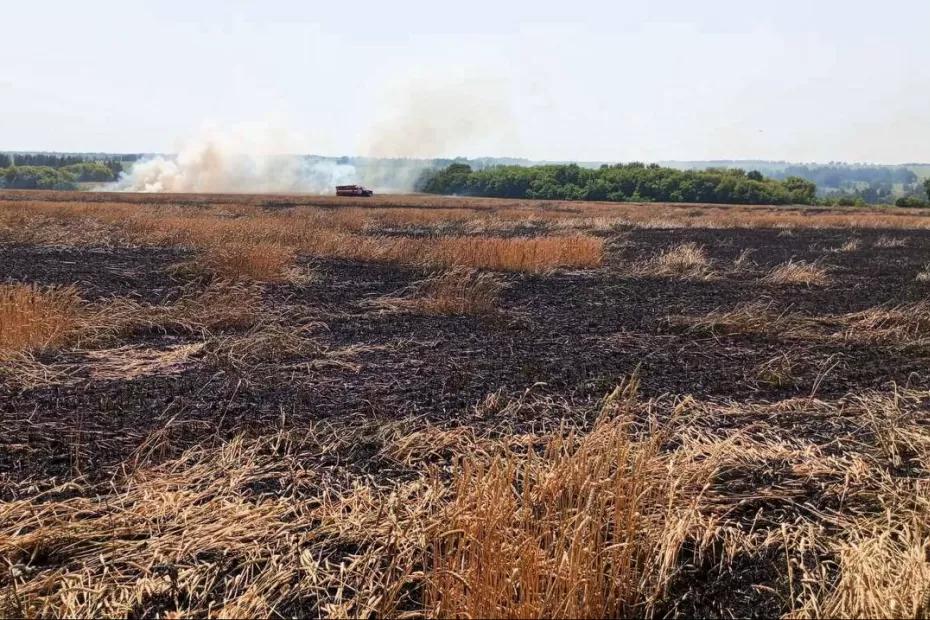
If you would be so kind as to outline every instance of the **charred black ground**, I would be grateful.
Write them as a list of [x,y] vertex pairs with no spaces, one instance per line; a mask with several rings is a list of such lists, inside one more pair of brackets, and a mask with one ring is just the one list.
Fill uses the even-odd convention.
[[[11,500],[31,485],[48,486],[74,477],[104,483],[152,432],[174,421],[174,450],[206,440],[294,426],[318,419],[349,426],[361,420],[419,417],[441,425],[530,430],[559,424],[558,419],[500,417],[476,406],[495,391],[514,399],[528,392],[574,404],[569,413],[583,423],[595,413],[599,401],[624,377],[639,375],[643,397],[671,394],[752,403],[815,394],[823,398],[896,384],[930,389],[930,349],[844,340],[787,340],[760,333],[721,335],[684,329],[669,322],[671,316],[699,317],[761,300],[775,311],[814,316],[838,315],[923,300],[930,288],[915,277],[930,263],[930,230],[632,229],[610,232],[604,268],[543,274],[499,274],[505,285],[497,313],[490,316],[440,316],[385,309],[377,300],[401,294],[430,271],[390,264],[300,259],[314,275],[307,283],[263,285],[262,302],[269,308],[299,308],[291,329],[313,322],[312,335],[327,359],[290,359],[283,365],[259,364],[246,370],[195,363],[174,374],[122,380],[97,380],[80,371],[80,353],[51,353],[43,363],[72,363],[77,369],[67,382],[28,388],[0,384],[0,499]],[[86,300],[96,302],[119,296],[156,304],[178,297],[179,290],[193,285],[174,268],[190,254],[178,249],[45,247],[3,244],[0,248],[0,278],[6,282],[77,286]],[[688,578],[707,588],[667,613],[726,613],[726,609],[761,614],[785,611],[778,598],[753,588],[757,582],[772,585],[770,567],[747,567],[738,577],[704,573],[696,566]],[[629,267],[685,242],[703,246],[716,273],[705,279],[632,275]],[[761,281],[772,268],[789,260],[815,262],[828,270],[829,282],[822,286],[772,286]],[[378,460],[379,445],[356,444],[338,457],[343,465],[376,476],[403,476]],[[795,361],[789,385],[759,381],[757,368],[782,355]],[[160,348],[197,341],[192,335],[147,333],[128,343]],[[819,436],[822,422],[785,416],[785,435]],[[837,251],[850,237],[859,240],[858,249]],[[731,270],[730,265],[749,249],[744,268]]]
[[[314,334],[325,350],[353,350],[350,365],[319,366],[300,375],[262,371],[260,377],[194,367],[172,377],[144,377],[130,381],[79,381],[67,386],[50,386],[22,391],[2,387],[2,415],[42,420],[73,420],[73,430],[86,436],[80,449],[89,460],[87,474],[102,473],[133,448],[132,439],[178,415],[198,421],[210,433],[261,427],[284,416],[287,421],[360,414],[388,417],[416,415],[453,424],[468,419],[468,411],[490,392],[500,389],[508,396],[530,391],[567,398],[583,407],[594,404],[621,379],[637,371],[645,395],[678,394],[746,400],[769,400],[810,393],[815,381],[825,372],[816,392],[823,397],[895,383],[917,387],[930,387],[926,369],[930,351],[843,342],[785,342],[762,334],[710,335],[672,328],[665,319],[673,315],[697,316],[765,299],[774,309],[816,315],[850,313],[881,305],[892,306],[923,298],[930,286],[914,279],[930,260],[930,234],[922,230],[892,233],[906,242],[902,247],[873,247],[888,231],[856,231],[861,250],[829,253],[850,238],[849,231],[809,230],[673,230],[631,230],[610,240],[608,266],[598,270],[535,275],[506,274],[499,315],[488,317],[452,317],[381,311],[370,302],[399,293],[429,272],[403,266],[332,261],[307,261],[317,276],[308,285],[265,285],[265,304],[299,306],[323,325]],[[6,245],[1,250],[5,281],[77,285],[89,300],[126,296],[157,303],[188,284],[171,275],[171,267],[184,257],[178,250],[124,249],[53,249]],[[750,268],[705,280],[628,276],[622,267],[688,241],[702,245],[714,264],[728,265],[745,249],[752,249]],[[4,474],[15,479],[63,471],[71,438],[59,436],[60,445],[42,446],[26,438],[5,438],[31,445],[31,458],[4,463]],[[829,268],[830,284],[820,287],[763,285],[758,279],[772,267],[790,259],[817,261]],[[791,387],[762,384],[748,376],[748,371],[782,353],[802,361]],[[177,345],[179,336],[146,335],[152,346]],[[542,420],[508,420],[514,424],[545,424]]]

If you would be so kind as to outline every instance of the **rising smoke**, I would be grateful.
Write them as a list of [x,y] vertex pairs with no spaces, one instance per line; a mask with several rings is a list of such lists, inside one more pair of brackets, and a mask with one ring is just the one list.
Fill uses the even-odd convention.
[[258,128],[245,130],[207,130],[183,147],[176,156],[159,156],[138,162],[114,184],[113,190],[147,192],[318,193],[331,190],[333,185],[354,182],[356,175],[355,167],[329,160],[285,154],[275,132]]
[[411,158],[455,157],[465,152],[482,155],[512,151],[518,143],[516,119],[512,109],[506,80],[485,76],[475,77],[465,74],[436,76],[426,74],[396,82],[386,88],[378,114],[366,136],[362,151],[374,157]]
[[358,149],[367,156],[350,160],[296,155],[297,149],[287,139],[292,133],[255,126],[207,130],[183,146],[176,155],[155,157],[138,162],[112,186],[112,190],[145,192],[330,193],[336,184],[360,183],[382,192],[410,192],[424,170],[435,165],[431,158],[455,156],[460,149],[485,152],[512,147],[516,142],[513,117],[508,105],[504,82],[483,78],[476,80],[461,76],[454,81],[420,76],[416,79],[395,82],[387,87],[378,112]]

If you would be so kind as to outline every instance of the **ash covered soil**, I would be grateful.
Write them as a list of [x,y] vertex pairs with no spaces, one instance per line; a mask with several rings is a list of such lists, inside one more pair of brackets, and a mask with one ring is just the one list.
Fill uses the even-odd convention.
[[[301,365],[302,359],[291,359],[279,373],[267,364],[248,372],[191,364],[166,376],[145,374],[125,380],[75,376],[68,382],[26,389],[0,385],[1,415],[30,418],[35,426],[66,423],[78,435],[88,474],[105,473],[136,447],[127,438],[143,438],[170,419],[183,417],[208,434],[222,434],[311,419],[360,415],[396,418],[415,414],[435,422],[493,424],[500,421],[471,415],[479,401],[498,390],[511,398],[529,392],[563,398],[584,412],[632,372],[639,375],[643,397],[683,393],[705,398],[763,401],[810,394],[816,382],[818,396],[825,397],[895,384],[930,388],[930,349],[853,342],[786,340],[759,333],[720,335],[673,327],[669,316],[698,317],[760,301],[775,311],[816,316],[847,313],[917,301],[930,291],[916,276],[930,261],[930,234],[926,231],[889,231],[636,229],[610,239],[605,268],[544,274],[499,274],[506,286],[499,301],[499,312],[490,316],[442,316],[384,309],[376,300],[398,296],[430,272],[403,266],[330,260],[304,261],[315,275],[310,283],[264,285],[262,298],[267,307],[299,307],[304,311],[293,327],[314,323],[314,340],[340,362]],[[155,303],[176,297],[184,285],[170,269],[186,254],[172,249],[97,249],[8,246],[0,248],[4,281],[76,285],[88,301],[123,296]],[[731,264],[746,248],[751,250],[749,267],[703,280],[630,276],[623,268],[687,241],[702,244],[715,266]],[[14,478],[69,471],[74,455],[71,435],[57,434],[55,446],[42,446],[28,436],[17,439],[30,447],[28,460],[0,456],[3,473]],[[770,286],[759,281],[772,267],[790,260],[816,261],[829,269],[829,283],[823,286]],[[789,386],[757,381],[753,370],[782,354],[798,361]],[[143,333],[147,347],[173,347],[192,338]],[[552,421],[507,419],[516,429],[541,427]],[[862,240],[859,250],[830,252],[852,236]],[[890,237],[904,241],[900,247],[874,247]]]
[[[295,329],[310,324],[321,354],[241,369],[201,363],[186,364],[168,373],[143,373],[127,378],[99,376],[82,369],[82,352],[59,352],[41,361],[73,365],[68,380],[29,387],[0,383],[0,499],[11,500],[27,487],[48,487],[78,476],[87,481],[105,481],[158,430],[171,422],[173,451],[211,438],[256,433],[318,420],[348,425],[361,418],[390,420],[416,416],[444,426],[467,425],[497,429],[504,425],[518,432],[555,426],[560,420],[499,415],[479,406],[489,395],[550,397],[573,406],[557,410],[589,423],[600,400],[619,382],[636,372],[643,397],[677,394],[709,399],[764,402],[814,393],[823,398],[896,384],[930,389],[930,349],[838,339],[781,339],[765,333],[711,334],[674,327],[669,316],[700,317],[755,301],[776,311],[815,316],[842,314],[917,301],[930,294],[930,285],[916,278],[930,261],[930,231],[685,229],[633,229],[609,236],[607,261],[602,269],[541,274],[499,273],[505,285],[497,313],[489,316],[439,316],[389,308],[378,300],[402,295],[429,271],[398,265],[300,259],[314,275],[306,284],[263,284],[262,299],[267,308],[299,308],[288,324]],[[188,256],[174,249],[0,247],[0,278],[5,281],[77,286],[90,302],[121,296],[156,304],[175,298],[187,283],[171,267]],[[661,251],[690,241],[703,246],[719,274],[707,280],[631,275],[627,266],[645,261]],[[771,268],[789,260],[815,262],[829,269],[829,282],[822,286],[771,286],[760,281]],[[338,457],[342,465],[370,475],[400,475],[378,457],[379,446],[360,443]],[[795,361],[789,383],[760,381],[757,370],[783,355]],[[120,346],[143,344],[157,350],[197,341],[190,335],[148,333]],[[786,419],[786,433],[816,435],[818,420]],[[854,251],[833,251],[853,236],[862,242]],[[746,249],[752,250],[744,269],[728,269]],[[733,592],[750,591],[748,583],[733,585]],[[885,247],[889,238],[901,240],[897,247]],[[714,604],[726,606],[723,592]]]

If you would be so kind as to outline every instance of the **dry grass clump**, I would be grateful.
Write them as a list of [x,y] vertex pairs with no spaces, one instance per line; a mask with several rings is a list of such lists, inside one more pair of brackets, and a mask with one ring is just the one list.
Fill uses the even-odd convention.
[[[305,361],[318,359],[324,352],[310,335],[320,324],[303,317],[295,317],[297,325],[287,325],[282,313],[269,310],[263,303],[261,288],[253,284],[219,281],[210,283],[206,288],[189,290],[170,303],[154,305],[127,298],[116,298],[94,303],[82,303],[73,288],[41,290],[25,286],[9,287],[0,300],[0,352],[0,358],[8,362],[0,368],[0,378],[9,385],[24,387],[69,381],[69,375],[83,366],[93,378],[130,378],[160,372],[167,374],[183,368],[196,360],[224,368],[239,370],[256,368],[260,365],[301,359]],[[128,338],[153,335],[185,336],[188,342],[152,348],[126,344]],[[29,354],[67,343],[70,354],[80,355],[79,362],[66,358],[45,366]],[[56,302],[50,305],[43,295]]]
[[679,551],[686,540],[694,538],[698,527],[696,504],[713,467],[710,460],[698,466],[662,451],[668,437],[661,429],[641,439],[634,436],[629,420],[622,415],[612,419],[604,418],[589,435],[553,438],[542,455],[509,453],[487,464],[465,460],[453,484],[453,499],[443,520],[446,531],[434,541],[431,572],[425,600],[430,615],[441,617],[608,617],[651,614],[676,569]]
[[854,252],[860,250],[862,246],[862,241],[858,238],[850,238],[841,245],[833,250],[836,252],[846,253],[850,252]]
[[798,381],[799,362],[784,352],[755,366],[751,380],[756,383],[776,388],[794,387]]
[[287,271],[295,256],[295,249],[278,244],[258,242],[259,243],[224,243],[208,248],[202,258],[207,269],[219,277],[234,280],[252,280],[266,282],[286,280],[288,273]]
[[916,344],[924,342],[930,334],[930,301],[920,301],[891,307],[876,307],[863,311],[835,317],[837,325],[837,333],[845,339],[863,341],[887,341],[903,344]]
[[753,263],[751,256],[755,253],[755,248],[744,248],[733,262],[732,269],[738,271],[749,268]]
[[325,353],[320,346],[310,335],[317,325],[305,325],[298,327],[287,326],[271,320],[261,322],[242,334],[219,335],[208,338],[203,344],[203,357],[209,363],[215,366],[239,370],[252,369],[261,364],[273,364],[273,371],[286,370],[282,363],[297,359],[307,361],[321,356]]
[[[504,271],[544,272],[557,268],[593,268],[602,265],[604,243],[602,239],[586,235],[569,235],[526,238],[464,237],[440,237],[423,242],[425,262],[451,266],[457,266]],[[418,250],[412,250],[415,256]],[[416,245],[417,240],[410,240]]]
[[915,281],[923,283],[930,282],[930,264],[924,265],[924,267],[915,277]]
[[898,248],[905,247],[908,242],[908,238],[898,237],[894,237],[886,235],[881,235],[876,240],[872,246],[876,248]]
[[875,307],[854,313],[816,316],[803,315],[792,312],[774,310],[771,303],[755,302],[740,304],[731,310],[710,312],[699,316],[669,316],[667,320],[670,326],[717,336],[731,336],[743,334],[760,334],[780,340],[795,340],[832,342],[838,340],[854,342],[915,346],[925,344],[930,336],[930,302],[921,301],[889,307]]
[[147,376],[170,376],[182,373],[192,362],[192,358],[200,354],[204,346],[203,342],[172,345],[160,348],[154,348],[143,346],[126,345],[115,348],[86,351],[88,374],[94,380],[130,380]]
[[763,334],[775,337],[804,337],[810,333],[811,321],[804,317],[785,311],[777,311],[771,302],[758,301],[740,304],[729,310],[719,310],[696,316],[671,316],[667,319],[672,326],[716,336],[726,336],[746,334]]
[[673,277],[687,279],[708,279],[713,276],[710,266],[711,262],[702,246],[695,243],[686,243],[663,251],[645,265],[632,269],[635,274],[640,275],[662,277]]
[[772,269],[762,280],[767,284],[779,286],[801,285],[808,286],[825,286],[829,281],[827,269],[817,264],[800,261],[789,260],[789,261]]
[[489,315],[497,312],[498,299],[504,284],[493,274],[472,269],[457,267],[433,275],[413,285],[411,293],[404,297],[382,299],[378,305],[382,307],[409,308],[427,314],[454,315]]
[[[732,436],[730,449],[720,453],[719,476],[707,493],[709,505],[728,495],[736,508],[719,526],[718,534],[731,550],[723,553],[724,568],[736,552],[754,558],[775,554],[774,568],[782,577],[785,617],[926,617],[930,611],[930,561],[925,550],[930,547],[930,471],[926,466],[930,451],[930,434],[922,420],[926,392],[897,390],[888,393],[864,392],[829,402],[805,398],[758,405],[693,403],[698,416],[710,416],[713,425],[737,416],[753,421],[751,433]],[[764,476],[766,483],[746,485],[747,476]],[[786,428],[806,428],[807,439],[798,438],[796,429],[785,435]],[[754,508],[746,512],[737,508],[746,501]],[[789,508],[804,503],[801,511]],[[824,508],[813,509],[818,500]]]
[[[574,268],[583,269],[599,267],[603,263],[604,239],[578,233],[577,235],[542,237],[522,240],[519,244],[510,243],[511,252],[505,252],[499,263],[504,270],[539,272],[554,268]],[[482,264],[474,265],[480,268]]]
[[83,305],[75,287],[41,288],[34,285],[18,284],[0,284],[0,357],[21,353],[37,352],[63,344],[74,332],[81,322]]
[[158,305],[145,304],[131,299],[118,298],[96,305],[89,313],[82,327],[81,343],[91,345],[108,343],[114,339],[124,337],[141,332],[184,334],[202,336],[229,331],[237,331],[250,329],[266,317],[260,289],[254,285],[221,281],[212,283],[203,289],[190,290],[170,303]]
[[502,271],[515,271],[543,273],[559,268],[593,268],[602,265],[604,244],[602,239],[585,235],[518,238],[444,236],[430,237],[380,237],[334,234],[309,237],[301,248],[314,256],[347,258],[356,260],[398,263],[429,267],[461,267]]
[[887,482],[884,490],[889,501],[883,513],[854,523],[850,536],[829,544],[830,554],[837,558],[834,567],[839,577],[793,616],[803,618],[925,618],[930,617],[930,560],[926,551],[930,545],[930,504],[927,500],[926,480],[915,486]]
[[152,307],[154,324],[165,328],[195,333],[248,329],[256,324],[266,313],[262,300],[261,290],[253,286],[218,283],[204,289],[182,297],[173,303],[163,307],[158,306]]
[[15,582],[15,588],[0,592],[0,614],[5,616],[116,617],[139,616],[252,618],[305,616],[392,617],[413,606],[410,586],[421,581],[426,539],[437,527],[434,517],[447,493],[435,477],[425,475],[381,487],[336,465],[358,442],[383,442],[383,429],[376,422],[355,420],[351,426],[318,424],[250,439],[241,436],[217,445],[197,445],[175,458],[161,459],[172,433],[158,431],[142,444],[124,473],[97,489],[80,488],[78,484],[0,504],[0,557],[4,558],[5,583]]

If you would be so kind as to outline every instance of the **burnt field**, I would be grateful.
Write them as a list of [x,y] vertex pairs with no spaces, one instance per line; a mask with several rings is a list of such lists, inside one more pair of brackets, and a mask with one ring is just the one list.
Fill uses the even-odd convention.
[[604,204],[390,196],[365,200],[283,196],[142,195],[6,192],[0,203],[0,614],[69,616],[597,616],[612,615],[909,616],[930,614],[930,427],[930,216],[908,211]]

